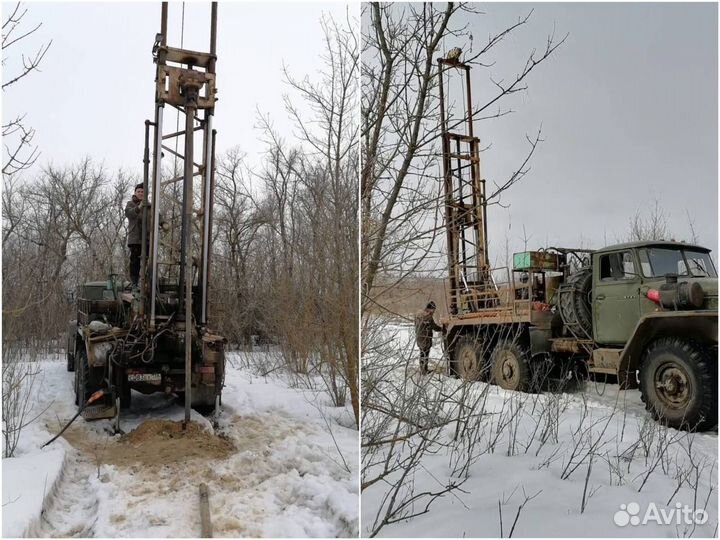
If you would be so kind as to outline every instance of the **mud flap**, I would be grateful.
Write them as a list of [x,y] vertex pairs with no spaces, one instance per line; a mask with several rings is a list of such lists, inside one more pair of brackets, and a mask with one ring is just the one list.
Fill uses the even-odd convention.
[[621,390],[637,389],[639,386],[636,370],[630,370],[624,371],[618,367],[617,375],[618,383]]
[[117,414],[117,409],[115,405],[98,404],[85,407],[81,414],[84,419],[88,421],[102,419],[113,419]]

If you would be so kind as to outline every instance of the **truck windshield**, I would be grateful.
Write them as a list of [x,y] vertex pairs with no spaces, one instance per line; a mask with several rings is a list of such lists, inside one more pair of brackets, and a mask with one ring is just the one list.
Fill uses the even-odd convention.
[[682,249],[660,248],[645,248],[638,250],[643,273],[645,277],[662,277],[668,274],[676,274],[680,276],[705,277],[717,277],[716,270],[708,253]]

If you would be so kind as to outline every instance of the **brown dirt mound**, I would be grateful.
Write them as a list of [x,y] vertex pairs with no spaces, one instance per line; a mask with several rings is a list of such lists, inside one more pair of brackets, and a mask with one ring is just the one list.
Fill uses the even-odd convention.
[[107,461],[119,465],[127,465],[134,462],[139,462],[143,464],[166,464],[198,458],[206,459],[211,458],[224,458],[234,451],[234,447],[231,442],[206,430],[199,424],[193,422],[189,423],[186,430],[182,430],[182,422],[176,422],[165,420],[147,420],[141,424],[134,430],[122,436],[117,445],[112,448],[111,455]]
[[120,442],[124,443],[137,444],[153,439],[159,438],[164,439],[169,439],[204,436],[208,433],[202,426],[195,422],[190,422],[187,426],[186,430],[182,430],[182,422],[165,420],[146,420],[135,429],[120,438]]
[[222,459],[237,451],[232,442],[205,429],[199,424],[191,422],[185,431],[182,430],[182,423],[165,420],[146,420],[135,429],[119,438],[108,436],[94,436],[80,426],[73,425],[62,435],[68,442],[95,462],[133,468],[137,465],[171,465],[195,459]]

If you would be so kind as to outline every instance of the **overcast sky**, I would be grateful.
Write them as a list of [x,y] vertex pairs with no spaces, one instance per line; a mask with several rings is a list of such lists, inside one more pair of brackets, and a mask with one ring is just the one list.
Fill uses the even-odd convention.
[[[534,133],[542,124],[544,141],[534,157],[530,174],[502,198],[508,209],[493,207],[488,211],[491,260],[495,261],[508,236],[512,252],[521,249],[524,224],[531,248],[550,245],[598,247],[625,238],[631,216],[658,201],[669,217],[669,227],[678,239],[689,237],[688,211],[701,243],[715,249],[718,241],[717,199],[718,179],[718,64],[716,4],[546,4],[494,3],[481,5],[486,14],[466,16],[477,45],[534,8],[532,19],[493,51],[492,77],[509,79],[522,67],[530,50],[543,47],[548,33],[570,34],[565,44],[528,78],[529,91],[511,97],[514,115],[478,124],[475,131],[491,148],[482,154],[482,174],[490,182],[500,182],[516,168],[526,148],[525,135]],[[41,70],[3,93],[3,120],[26,111],[43,154],[40,162],[68,163],[89,154],[114,170],[120,166],[141,171],[143,120],[153,117],[154,77],[151,49],[155,33],[159,31],[159,3],[53,3],[28,3],[28,22],[44,22],[27,46],[54,39]],[[323,46],[319,23],[322,11],[344,20],[347,6],[336,3],[221,3],[219,9],[218,48],[218,104],[215,112],[219,151],[238,144],[255,161],[263,149],[255,129],[256,108],[271,115],[277,127],[289,137],[291,130],[282,105],[282,95],[290,90],[281,81],[283,60],[296,76],[314,75]],[[210,7],[205,3],[186,4],[185,47],[206,50]],[[170,5],[170,45],[179,45],[181,4]],[[493,88],[481,67],[473,71],[475,101]],[[350,9],[353,14],[360,12],[356,3]],[[174,111],[165,118],[172,123]]]
[[[144,120],[154,118],[154,67],[151,51],[155,36],[160,30],[160,2],[140,3],[64,3],[27,3],[27,28],[42,21],[42,28],[15,51],[9,50],[8,74],[13,69],[21,47],[26,54],[51,38],[53,43],[42,65],[42,72],[33,74],[5,92],[2,99],[4,121],[27,111],[26,122],[37,130],[36,141],[43,153],[38,165],[51,161],[57,164],[68,163],[89,155],[114,171],[119,167],[142,171]],[[282,97],[291,90],[282,80],[283,61],[295,77],[314,76],[319,66],[319,56],[323,51],[323,37],[319,22],[323,13],[332,15],[340,22],[347,20],[347,5],[340,3],[220,3],[218,13],[217,77],[218,101],[214,126],[218,131],[218,152],[236,145],[249,154],[250,161],[257,161],[263,149],[256,126],[257,110],[270,115],[277,129],[290,140],[292,129],[284,109]],[[209,51],[210,2],[195,2],[185,4],[184,48]],[[180,46],[182,3],[170,3],[168,45]],[[175,125],[175,111],[166,107],[165,124]],[[351,16],[359,16],[359,5],[349,7]],[[2,2],[3,13],[15,5]]]
[[[718,241],[718,25],[716,4],[514,4],[482,4],[485,15],[466,16],[478,49],[488,38],[534,8],[530,22],[497,48],[489,58],[497,63],[488,70],[495,78],[508,80],[520,69],[532,48],[542,49],[554,27],[556,36],[570,35],[553,57],[528,76],[529,91],[513,96],[511,104],[516,113],[507,117],[475,124],[484,145],[492,142],[492,148],[482,154],[481,171],[488,182],[504,180],[519,164],[526,148],[525,133],[533,135],[542,124],[544,142],[537,150],[529,175],[502,198],[509,209],[494,207],[488,211],[491,262],[503,251],[506,231],[513,251],[522,250],[523,224],[529,237],[529,248],[551,245],[598,247],[624,239],[630,219],[638,209],[653,207],[655,198],[667,214],[676,239],[689,239],[687,211],[692,217],[700,242],[715,251]],[[473,94],[478,97],[493,90],[481,67],[473,70]]]

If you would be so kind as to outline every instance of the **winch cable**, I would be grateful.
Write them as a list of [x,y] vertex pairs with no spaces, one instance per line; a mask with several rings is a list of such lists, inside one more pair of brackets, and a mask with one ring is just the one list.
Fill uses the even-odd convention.
[[98,390],[91,395],[87,402],[80,407],[78,411],[62,429],[62,430],[51,439],[40,447],[43,448],[53,442],[61,436],[68,428],[81,414],[86,407],[92,403],[96,401],[105,395],[105,390]]
[[603,373],[602,392],[599,389],[599,387],[597,377],[593,377],[594,383],[594,387],[597,394],[602,397],[604,395],[607,388],[607,375]]

